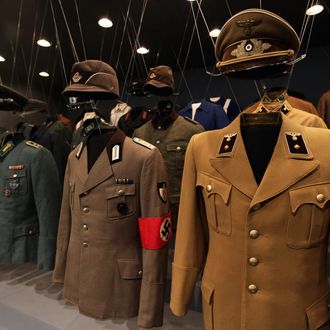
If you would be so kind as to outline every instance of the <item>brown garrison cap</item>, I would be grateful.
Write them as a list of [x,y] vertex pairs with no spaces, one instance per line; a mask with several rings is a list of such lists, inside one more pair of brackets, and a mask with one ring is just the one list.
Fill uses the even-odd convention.
[[279,16],[271,12],[261,9],[248,9],[240,12],[230,18],[223,26],[216,42],[215,51],[218,62],[217,67],[221,72],[235,76],[244,78],[244,76],[254,78],[254,75],[259,73],[263,74],[278,75],[287,73],[290,69],[300,47],[300,41],[298,35],[288,22]]
[[175,88],[173,74],[172,69],[167,66],[161,65],[150,69],[146,83],[143,90],[151,94],[162,96],[168,96],[173,94]]
[[119,86],[117,77],[116,73],[112,67],[108,64],[104,62],[97,60],[86,60],[86,61],[74,63],[71,72],[70,85],[65,88],[62,94],[65,96],[74,96],[78,95],[82,93],[86,93],[94,95],[100,98],[115,98],[119,97]]

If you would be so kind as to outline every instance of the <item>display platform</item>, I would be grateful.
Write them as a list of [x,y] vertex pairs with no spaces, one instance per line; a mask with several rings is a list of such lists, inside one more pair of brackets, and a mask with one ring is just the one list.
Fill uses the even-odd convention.
[[[137,320],[134,318],[127,320],[112,320],[100,321],[85,316],[79,313],[77,307],[65,301],[62,296],[62,285],[51,282],[52,272],[48,272],[37,270],[35,265],[29,264],[23,265],[0,265],[0,330],[92,330],[103,329],[108,330],[137,330]],[[177,318],[170,311],[167,303],[165,307],[164,326],[157,329],[172,330],[183,329],[196,330],[203,329],[202,313],[191,311],[183,318]]]

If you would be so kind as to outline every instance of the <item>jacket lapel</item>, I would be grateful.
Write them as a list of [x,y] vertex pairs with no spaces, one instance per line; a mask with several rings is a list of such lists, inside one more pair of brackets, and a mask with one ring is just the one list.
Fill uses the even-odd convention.
[[251,203],[251,206],[260,203],[281,193],[289,188],[304,178],[318,168],[319,162],[313,159],[312,153],[308,145],[304,132],[304,127],[287,118],[286,116],[282,114],[282,124],[277,143],[275,147],[271,160],[266,170],[262,180]]
[[240,115],[228,126],[222,130],[221,138],[219,140],[218,148],[216,157],[210,160],[210,165],[214,168],[240,191],[252,199],[258,187],[247,156],[243,140],[242,139],[240,131]]

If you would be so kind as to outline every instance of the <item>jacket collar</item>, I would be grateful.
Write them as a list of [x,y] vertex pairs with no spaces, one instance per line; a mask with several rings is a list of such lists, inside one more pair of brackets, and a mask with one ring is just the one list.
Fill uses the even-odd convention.
[[277,142],[270,161],[259,186],[257,185],[245,148],[240,129],[240,125],[242,114],[233,121],[230,125],[223,129],[220,138],[218,149],[213,159],[210,159],[211,166],[214,168],[240,191],[252,199],[251,206],[260,203],[277,195],[284,191],[305,177],[312,172],[319,166],[319,162],[313,159],[313,155],[307,141],[304,127],[288,119],[281,112],[282,123]]
[[80,159],[75,159],[76,162],[79,162],[79,166],[74,167],[77,169],[77,174],[83,184],[83,188],[79,193],[85,192],[91,189],[113,176],[113,171],[112,166],[116,163],[122,161],[122,157],[124,145],[124,141],[126,137],[124,133],[120,129],[116,128],[112,134],[108,142],[106,147],[101,154],[94,164],[89,173],[88,172],[88,163],[87,148],[83,149]]
[[160,116],[158,111],[156,111],[152,119],[151,118],[151,123],[154,128],[160,130],[160,129],[164,129],[165,130],[169,128],[178,117],[177,110],[176,112],[177,108],[174,104],[172,108],[168,113],[167,113]]

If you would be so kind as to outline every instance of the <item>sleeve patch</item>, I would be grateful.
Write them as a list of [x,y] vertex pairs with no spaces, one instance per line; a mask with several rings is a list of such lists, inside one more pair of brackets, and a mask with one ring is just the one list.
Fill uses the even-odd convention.
[[169,241],[172,236],[172,227],[171,214],[164,215],[166,216],[155,218],[139,218],[139,228],[142,245],[143,248],[153,250],[160,249],[165,246],[167,246]]

